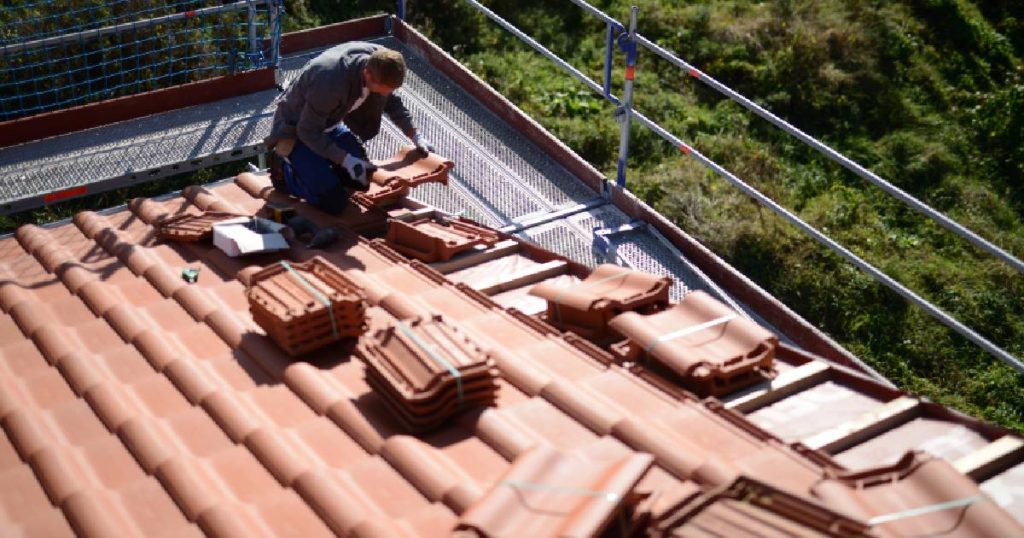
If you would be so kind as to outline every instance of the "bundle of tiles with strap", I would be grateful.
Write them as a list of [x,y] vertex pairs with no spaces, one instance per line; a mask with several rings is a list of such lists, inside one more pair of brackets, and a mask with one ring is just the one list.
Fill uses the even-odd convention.
[[463,332],[437,315],[430,319],[419,318],[409,321],[399,321],[361,341],[356,349],[356,354],[365,362],[367,381],[402,425],[410,431],[418,433],[431,430],[442,425],[451,417],[469,408],[494,404],[497,394],[497,369],[490,355]]
[[293,264],[285,260],[269,266],[251,276],[247,296],[253,318],[281,348],[294,357],[320,348],[345,338],[357,337],[366,331],[365,313],[366,305],[364,292],[336,266],[318,255],[307,262]]

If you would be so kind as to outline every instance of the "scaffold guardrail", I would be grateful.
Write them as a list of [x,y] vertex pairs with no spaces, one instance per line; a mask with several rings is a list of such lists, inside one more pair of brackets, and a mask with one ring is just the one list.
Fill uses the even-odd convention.
[[5,29],[0,38],[0,121],[11,120],[44,112],[111,98],[274,65],[278,63],[283,0],[249,0],[222,2],[173,0],[144,4],[122,0],[72,6],[51,0],[35,2],[12,2],[0,7],[0,22]]

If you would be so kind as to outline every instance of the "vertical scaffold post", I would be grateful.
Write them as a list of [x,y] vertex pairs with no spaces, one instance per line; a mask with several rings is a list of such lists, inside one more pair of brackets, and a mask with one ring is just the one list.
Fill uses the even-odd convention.
[[248,48],[248,67],[258,67],[259,63],[260,47],[260,42],[257,31],[257,8],[254,0],[247,0],[247,7]]
[[398,19],[405,20],[406,14],[406,0],[397,0],[396,14]]
[[626,170],[629,148],[630,129],[632,110],[633,90],[637,57],[636,31],[638,7],[632,5],[628,32],[620,36],[619,45],[626,54],[626,61],[623,96],[621,108],[618,112],[621,116],[621,124],[617,179],[617,184],[620,188],[624,188],[626,183]]
[[283,8],[282,4],[282,0],[266,0],[269,17],[270,54],[269,63],[276,68],[280,66],[280,51],[281,27],[282,23],[281,16]]
[[606,47],[606,51],[604,68],[603,85],[604,96],[607,98],[611,95],[611,80],[613,57],[615,33],[616,27],[609,22],[607,26]]

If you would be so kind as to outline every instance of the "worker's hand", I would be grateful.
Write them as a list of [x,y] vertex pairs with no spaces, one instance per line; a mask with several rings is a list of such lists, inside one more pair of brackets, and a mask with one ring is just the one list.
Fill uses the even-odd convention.
[[418,150],[424,154],[431,153],[435,151],[435,149],[431,143],[422,134],[417,132],[414,136],[412,140]]
[[371,166],[368,162],[348,154],[343,160],[341,164],[352,180],[364,187],[369,187],[369,175]]

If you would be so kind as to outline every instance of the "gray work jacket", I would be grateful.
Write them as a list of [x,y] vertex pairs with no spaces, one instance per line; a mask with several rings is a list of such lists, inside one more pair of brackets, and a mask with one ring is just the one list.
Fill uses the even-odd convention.
[[346,153],[331,141],[324,131],[342,121],[355,134],[365,142],[379,133],[382,113],[387,113],[389,117],[404,134],[414,130],[411,115],[397,95],[393,93],[386,97],[372,92],[357,109],[347,112],[363,92],[362,71],[371,53],[382,46],[363,42],[349,42],[328,49],[309,62],[279,100],[267,144],[271,146],[281,139],[297,138],[316,153],[334,162],[340,162]]

